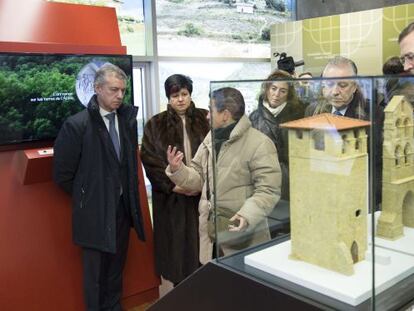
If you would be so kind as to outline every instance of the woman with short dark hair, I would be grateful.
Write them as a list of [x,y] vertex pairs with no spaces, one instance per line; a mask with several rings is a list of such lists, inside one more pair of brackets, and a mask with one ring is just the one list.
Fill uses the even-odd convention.
[[175,145],[185,154],[184,161],[188,165],[209,130],[209,123],[207,119],[208,110],[196,108],[191,98],[193,88],[192,81],[189,77],[179,74],[174,74],[165,81],[165,93],[168,100],[167,110],[156,115],[149,120],[145,126],[141,149],[141,156],[144,167],[152,186],[152,201],[154,236],[156,270],[159,275],[175,284],[180,282],[199,267],[198,205],[200,197],[199,193],[188,192],[172,183],[164,172],[168,164],[166,152],[168,145]]

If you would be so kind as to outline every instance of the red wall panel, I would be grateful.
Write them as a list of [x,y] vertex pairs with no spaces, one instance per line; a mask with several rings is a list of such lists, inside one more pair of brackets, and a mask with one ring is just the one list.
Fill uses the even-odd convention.
[[63,3],[47,2],[44,0],[0,0],[0,41],[46,43],[52,43],[85,45],[120,46],[121,44],[115,9],[104,7],[69,4]]
[[[0,309],[11,311],[30,310],[34,311],[55,310],[66,311],[83,310],[82,273],[80,249],[72,244],[70,197],[52,183],[50,179],[51,175],[52,156],[36,156],[37,150],[21,150],[0,153],[0,268]],[[152,231],[144,183],[139,185],[141,207],[144,218],[145,232],[148,240],[144,243],[138,240],[134,231],[132,231],[126,268],[124,274],[124,306],[128,308],[158,297],[159,278],[155,275],[154,266]],[[144,178],[141,168],[138,173],[141,182]]]

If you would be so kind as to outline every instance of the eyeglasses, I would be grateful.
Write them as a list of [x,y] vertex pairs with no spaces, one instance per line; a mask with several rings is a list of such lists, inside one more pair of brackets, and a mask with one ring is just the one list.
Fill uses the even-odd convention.
[[401,60],[402,65],[405,65],[406,62],[414,63],[414,53],[410,52],[400,57],[400,62]]

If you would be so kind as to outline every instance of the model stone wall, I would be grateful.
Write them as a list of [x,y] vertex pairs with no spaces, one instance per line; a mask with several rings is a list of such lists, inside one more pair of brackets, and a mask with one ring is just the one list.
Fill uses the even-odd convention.
[[[353,264],[364,259],[367,247],[368,163],[366,126],[369,122],[334,116],[327,114],[290,122],[285,125],[289,128],[289,153],[291,230],[291,253],[290,258],[302,260],[348,275],[353,274]],[[322,123],[317,123],[315,128],[290,128],[288,124],[296,124],[319,118],[323,123],[326,116],[327,126]],[[351,124],[344,128],[334,124],[345,120]]]
[[390,103],[385,107],[383,154],[383,179],[382,210],[377,227],[377,236],[388,239],[395,240],[403,236],[403,226],[414,227],[414,162],[413,113],[413,109],[411,104],[402,96],[394,96]]

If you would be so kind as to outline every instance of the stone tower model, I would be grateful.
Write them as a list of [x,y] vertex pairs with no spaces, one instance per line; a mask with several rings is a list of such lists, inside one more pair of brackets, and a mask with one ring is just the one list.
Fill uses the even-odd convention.
[[402,96],[394,96],[385,109],[383,153],[383,175],[382,198],[382,212],[378,221],[377,230],[377,236],[393,240],[397,239],[403,235],[403,226],[414,227],[414,156],[413,119],[413,106]]
[[347,275],[353,274],[353,264],[364,259],[367,246],[368,165],[366,128],[371,122],[337,116],[328,113],[285,123],[281,126],[289,129],[290,212],[291,222],[291,251],[290,258],[305,261]]

